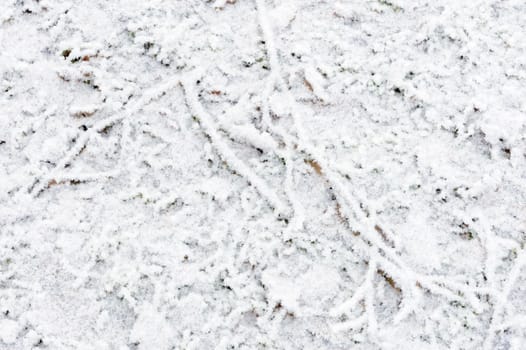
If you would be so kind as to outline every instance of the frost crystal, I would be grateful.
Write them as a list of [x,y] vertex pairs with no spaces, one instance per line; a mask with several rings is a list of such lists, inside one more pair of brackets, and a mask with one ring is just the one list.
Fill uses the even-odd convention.
[[85,1],[1,0],[0,9],[0,349],[117,349],[121,350],[228,349],[523,349],[526,342],[526,33],[524,1],[294,0],[167,0]]

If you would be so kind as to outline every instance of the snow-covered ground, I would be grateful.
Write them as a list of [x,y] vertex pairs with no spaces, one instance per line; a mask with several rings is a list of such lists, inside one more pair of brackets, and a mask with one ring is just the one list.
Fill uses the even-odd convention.
[[522,0],[88,0],[0,0],[0,349],[113,349],[120,350],[219,349],[526,349],[526,3]]

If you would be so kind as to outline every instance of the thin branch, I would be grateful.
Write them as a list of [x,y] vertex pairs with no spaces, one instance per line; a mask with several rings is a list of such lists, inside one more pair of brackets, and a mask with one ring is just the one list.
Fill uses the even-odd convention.
[[217,150],[221,158],[235,171],[246,179],[250,184],[254,186],[257,190],[279,214],[287,214],[289,210],[282,202],[274,191],[257,174],[238,158],[226,143],[222,139],[212,118],[204,109],[197,99],[197,95],[194,90],[192,83],[184,80],[180,82],[185,92],[187,104],[193,114],[197,116],[204,131],[210,138],[212,144]]

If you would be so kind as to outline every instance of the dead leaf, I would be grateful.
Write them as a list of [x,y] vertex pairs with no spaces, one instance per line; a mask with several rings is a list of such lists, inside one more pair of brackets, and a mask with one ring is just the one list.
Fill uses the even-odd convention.
[[322,171],[321,167],[318,162],[317,162],[314,160],[305,160],[305,162],[311,166],[318,175],[322,175]]
[[309,91],[313,92],[313,87],[311,83],[306,79],[303,80],[303,81],[306,86],[307,87]]
[[384,278],[384,279],[393,289],[399,293],[401,292],[401,290],[396,284],[392,277],[391,277],[385,273],[386,272],[378,268],[377,272],[378,274]]

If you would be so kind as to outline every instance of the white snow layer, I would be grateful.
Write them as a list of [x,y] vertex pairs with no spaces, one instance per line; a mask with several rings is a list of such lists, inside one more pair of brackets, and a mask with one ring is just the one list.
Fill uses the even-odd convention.
[[526,3],[522,0],[326,0],[1,0],[0,5],[0,349],[115,349],[119,350],[228,349],[525,349],[526,339]]

